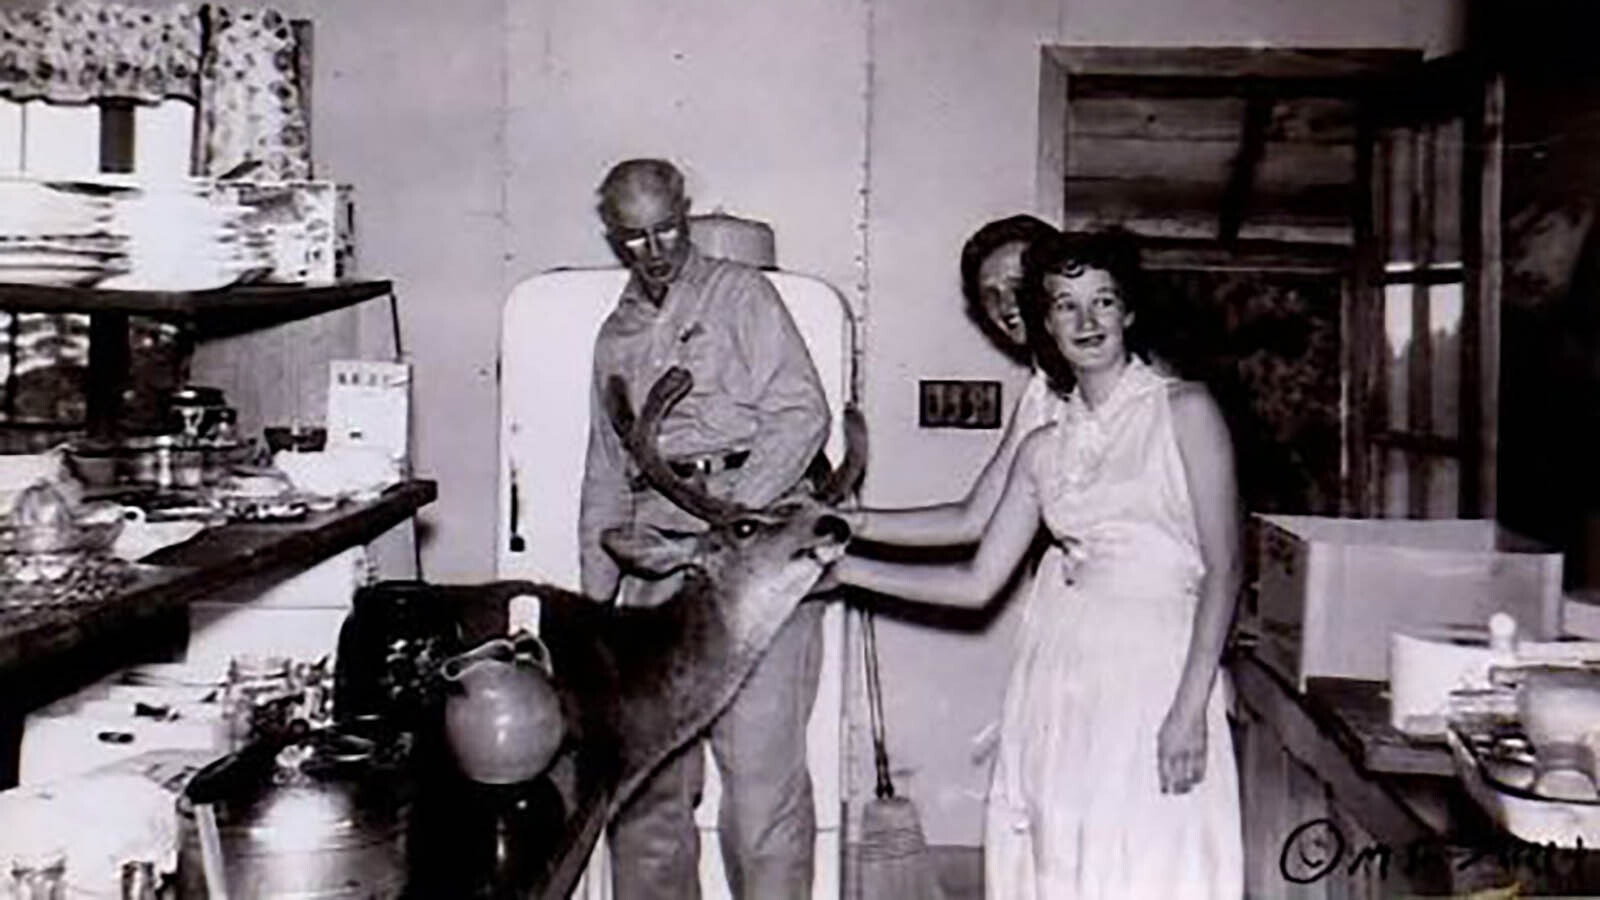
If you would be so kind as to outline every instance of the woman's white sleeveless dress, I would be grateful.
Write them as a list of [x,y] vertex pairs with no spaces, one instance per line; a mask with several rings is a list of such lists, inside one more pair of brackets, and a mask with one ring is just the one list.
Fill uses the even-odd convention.
[[1002,716],[999,749],[988,801],[985,842],[986,894],[995,900],[1060,900],[1064,898],[1240,898],[1243,878],[1239,789],[1226,711],[1226,678],[1220,672],[1208,702],[1206,777],[1185,795],[1160,792],[1156,736],[1173,699],[1187,654],[1203,566],[1190,495],[1171,420],[1168,379],[1134,359],[1105,403],[1091,410],[1076,391],[1067,400],[1032,473],[1051,535],[1080,541],[1085,554],[1077,563],[1056,552],[1044,558],[1029,598]]

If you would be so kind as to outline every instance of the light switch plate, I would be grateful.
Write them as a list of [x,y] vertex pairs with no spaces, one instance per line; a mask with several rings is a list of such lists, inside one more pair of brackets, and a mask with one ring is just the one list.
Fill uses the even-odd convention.
[[926,428],[996,429],[1001,428],[1002,384],[997,380],[920,380],[919,385],[919,426]]

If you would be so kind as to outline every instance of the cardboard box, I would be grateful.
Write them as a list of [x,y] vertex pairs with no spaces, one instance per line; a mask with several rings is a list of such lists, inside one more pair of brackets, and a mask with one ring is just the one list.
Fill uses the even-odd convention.
[[1390,632],[1402,627],[1483,626],[1494,612],[1505,611],[1517,621],[1519,637],[1548,641],[1561,635],[1563,554],[1507,531],[1490,520],[1390,520],[1271,515],[1258,515],[1258,611],[1262,633],[1259,652],[1264,661],[1303,688],[1308,677],[1328,676],[1387,681]]
[[360,360],[332,360],[329,364],[329,383],[327,395],[327,445],[329,450],[350,447],[374,448],[397,463],[403,464],[409,457],[409,409],[411,368],[407,363]]
[[355,277],[353,187],[328,181],[291,181],[277,182],[217,181],[219,189],[229,192],[231,200],[252,210],[245,220],[249,228],[264,235],[270,244],[274,270],[264,280],[271,282],[319,284]]

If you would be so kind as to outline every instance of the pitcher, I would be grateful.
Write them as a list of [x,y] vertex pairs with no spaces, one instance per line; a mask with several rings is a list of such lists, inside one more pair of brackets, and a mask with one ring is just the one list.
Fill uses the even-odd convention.
[[514,638],[496,637],[443,663],[440,671],[448,690],[445,705],[445,737],[462,773],[472,780],[488,784],[509,784],[527,781],[542,773],[552,760],[566,733],[560,702],[552,684],[552,668],[548,651],[536,636],[521,633]]

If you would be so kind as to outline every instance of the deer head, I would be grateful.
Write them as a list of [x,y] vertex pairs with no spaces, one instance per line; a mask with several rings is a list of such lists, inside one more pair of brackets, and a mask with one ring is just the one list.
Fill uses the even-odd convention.
[[865,464],[865,425],[854,406],[845,410],[846,456],[839,469],[823,472],[806,487],[791,492],[764,508],[754,509],[715,496],[678,476],[660,457],[656,441],[662,417],[693,388],[689,371],[674,367],[652,386],[636,420],[621,377],[608,381],[606,401],[611,421],[650,485],[675,504],[708,524],[704,533],[670,533],[643,523],[612,528],[602,537],[606,548],[628,568],[652,578],[687,569],[708,584],[738,636],[758,640],[762,622],[775,628],[820,578],[825,568],[840,555],[851,534],[845,521],[830,511],[858,481]]

